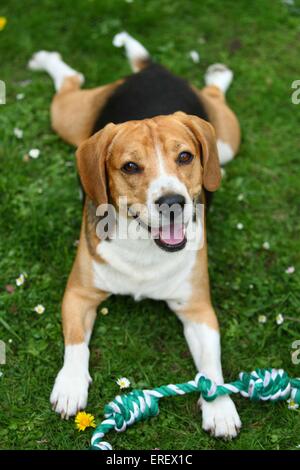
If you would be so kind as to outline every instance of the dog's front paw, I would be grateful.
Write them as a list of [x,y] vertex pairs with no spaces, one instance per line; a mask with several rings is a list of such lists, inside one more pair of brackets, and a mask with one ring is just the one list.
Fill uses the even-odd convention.
[[206,431],[210,432],[213,436],[223,438],[229,440],[236,437],[241,427],[241,422],[234,403],[229,396],[222,396],[211,402],[207,402],[203,399],[200,398],[199,403],[202,409],[202,428]]
[[89,382],[91,382],[91,378],[88,372],[82,371],[76,373],[63,367],[58,374],[50,397],[50,401],[54,411],[60,414],[62,418],[68,419],[69,416],[73,416],[80,410],[85,408],[87,403]]

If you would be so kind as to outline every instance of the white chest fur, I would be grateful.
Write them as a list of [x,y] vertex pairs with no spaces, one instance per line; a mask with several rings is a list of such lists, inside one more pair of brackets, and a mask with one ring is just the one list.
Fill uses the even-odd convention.
[[100,242],[97,249],[98,253],[107,263],[101,263],[93,262],[95,287],[116,294],[132,295],[137,300],[144,298],[150,298],[158,300],[175,301],[186,301],[191,293],[190,277],[196,258],[196,253],[199,248],[199,240],[188,241],[185,249],[172,253],[161,250],[152,239],[126,240],[115,239],[113,240]]

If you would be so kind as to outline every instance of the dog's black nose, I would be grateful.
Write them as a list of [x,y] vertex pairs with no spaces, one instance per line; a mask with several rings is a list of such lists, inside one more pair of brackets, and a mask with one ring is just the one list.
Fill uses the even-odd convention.
[[166,214],[170,213],[170,211],[176,216],[182,213],[182,211],[186,202],[186,201],[185,197],[179,194],[167,194],[163,196],[162,196],[155,201],[158,211],[162,214]]

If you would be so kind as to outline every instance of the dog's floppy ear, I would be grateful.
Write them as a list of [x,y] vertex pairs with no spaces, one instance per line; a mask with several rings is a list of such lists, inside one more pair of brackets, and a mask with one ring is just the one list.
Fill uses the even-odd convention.
[[76,152],[77,166],[81,181],[86,194],[96,205],[105,204],[108,202],[107,192],[106,171],[106,167],[105,163],[110,145],[116,133],[116,125],[110,123],[91,137],[83,142],[78,148]]
[[182,112],[177,112],[173,115],[190,130],[193,134],[202,148],[203,170],[203,182],[205,189],[212,192],[217,190],[220,185],[222,177],[220,167],[218,152],[216,144],[216,138],[215,131],[212,125],[206,121],[194,115],[188,115]]

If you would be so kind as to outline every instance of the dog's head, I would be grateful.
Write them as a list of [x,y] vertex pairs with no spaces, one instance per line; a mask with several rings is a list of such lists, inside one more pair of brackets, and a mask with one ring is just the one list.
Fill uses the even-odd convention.
[[193,215],[193,202],[201,192],[202,187],[213,192],[220,186],[221,176],[214,129],[209,123],[197,117],[178,112],[172,115],[137,121],[131,121],[117,125],[109,124],[80,145],[77,151],[77,164],[82,183],[86,193],[96,206],[110,202],[120,211],[120,197],[127,197],[128,216],[136,219],[145,229],[150,231],[158,246],[168,251],[177,251],[185,246],[186,241],[185,228]]

